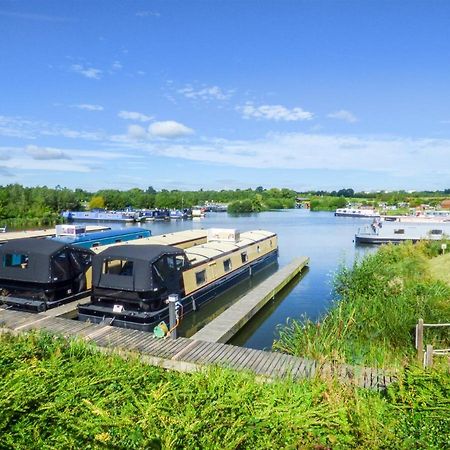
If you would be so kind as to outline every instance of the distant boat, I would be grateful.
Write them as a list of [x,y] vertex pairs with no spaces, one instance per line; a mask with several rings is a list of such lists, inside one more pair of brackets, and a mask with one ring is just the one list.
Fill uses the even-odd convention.
[[344,217],[370,218],[379,218],[380,214],[374,209],[362,208],[338,208],[335,212],[335,216]]
[[61,216],[68,221],[97,221],[120,222],[127,222],[131,223],[141,220],[138,212],[134,211],[116,211],[94,210],[89,211],[64,211]]
[[380,227],[380,223],[369,225],[359,229],[355,236],[355,243],[366,244],[375,244],[398,243],[408,241],[417,242],[423,240],[437,240],[448,239],[450,236],[450,223],[421,224],[407,225],[394,223],[386,223]]

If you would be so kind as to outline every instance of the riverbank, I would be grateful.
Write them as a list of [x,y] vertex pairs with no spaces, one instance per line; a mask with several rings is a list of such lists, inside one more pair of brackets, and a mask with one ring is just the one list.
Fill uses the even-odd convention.
[[385,394],[337,384],[332,379],[294,382],[288,380],[262,383],[252,375],[216,368],[202,372],[187,374],[166,371],[144,364],[130,354],[127,358],[99,353],[95,348],[81,341],[69,341],[36,334],[20,337],[2,334],[0,338],[0,372],[1,386],[0,407],[0,448],[127,448],[182,449],[205,448],[236,449],[300,448],[311,449],[344,448],[445,448],[448,443],[447,434],[449,417],[448,404],[450,385],[447,374],[415,370],[399,373],[399,384],[391,386]]
[[[441,244],[421,242],[417,244],[387,245],[380,248],[378,252],[356,261],[351,269],[341,267],[334,281],[334,304],[326,314],[317,323],[310,320],[288,320],[287,325],[279,327],[279,338],[274,344],[274,349],[294,355],[300,355],[317,359],[331,359],[337,362],[383,367],[400,367],[413,363],[416,357],[416,351],[414,347],[414,328],[419,318],[423,318],[426,323],[450,322],[450,286],[439,279],[432,267],[440,267],[440,260],[435,263]],[[435,346],[448,340],[448,329],[435,330],[431,338]]]

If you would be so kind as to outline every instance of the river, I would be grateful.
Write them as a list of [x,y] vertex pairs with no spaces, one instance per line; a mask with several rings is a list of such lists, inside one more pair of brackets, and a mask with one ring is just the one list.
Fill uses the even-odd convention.
[[[140,225],[151,230],[153,235],[190,229],[207,228],[235,228],[241,231],[256,229],[266,229],[277,233],[279,240],[279,267],[285,266],[297,256],[308,256],[310,260],[309,268],[302,275],[283,291],[258,314],[230,343],[257,349],[270,348],[277,335],[277,326],[286,322],[287,318],[299,318],[306,316],[316,321],[330,306],[333,275],[341,263],[352,264],[355,257],[369,251],[373,251],[373,247],[355,247],[353,240],[358,227],[371,222],[367,219],[335,217],[331,212],[312,212],[308,210],[296,209],[235,216],[224,213],[210,213],[204,218],[185,221],[149,222]],[[275,271],[277,267],[272,266],[253,279],[242,283],[184,319],[179,334],[189,337],[214,317],[243,295],[253,286]],[[115,227],[120,225],[110,224]]]

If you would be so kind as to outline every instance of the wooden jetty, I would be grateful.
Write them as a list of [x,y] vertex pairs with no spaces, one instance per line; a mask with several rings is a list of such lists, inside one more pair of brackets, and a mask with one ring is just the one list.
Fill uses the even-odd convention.
[[309,262],[309,257],[302,257],[296,259],[286,266],[281,269],[258,285],[237,302],[192,336],[192,339],[208,342],[215,342],[226,343],[259,311],[297,275],[300,273]]
[[278,353],[239,347],[215,342],[207,342],[185,338],[180,338],[176,340],[155,338],[151,333],[136,330],[124,329],[110,326],[77,321],[59,317],[54,317],[46,313],[36,314],[0,308],[0,332],[20,333],[40,330],[69,338],[80,338],[95,344],[99,351],[118,354],[122,356],[136,353],[143,362],[167,369],[188,372],[203,370],[208,366],[214,365],[232,369],[252,372],[263,380],[268,381],[279,378],[289,378],[295,380],[317,377],[334,378],[340,382],[370,389],[382,390],[396,379],[394,375],[378,369],[341,365],[321,364],[314,360]]
[[[0,233],[0,243],[6,242],[10,240],[24,238],[40,238],[57,235],[54,228],[51,229],[27,230],[12,232],[8,232]],[[86,232],[93,232],[107,230],[110,228],[106,226],[92,226],[86,226]]]

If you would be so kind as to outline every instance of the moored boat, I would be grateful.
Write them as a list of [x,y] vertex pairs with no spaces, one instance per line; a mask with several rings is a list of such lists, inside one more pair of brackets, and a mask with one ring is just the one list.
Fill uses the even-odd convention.
[[340,217],[346,217],[367,218],[379,218],[380,216],[379,212],[372,208],[338,208],[335,212],[335,216]]
[[121,327],[150,331],[163,320],[168,320],[168,307],[165,302],[169,294],[178,294],[184,314],[196,309],[199,305],[213,298],[264,267],[276,261],[278,253],[277,234],[267,231],[251,231],[240,234],[234,230],[211,230],[208,243],[183,250],[172,246],[156,245],[125,245],[107,249],[93,258],[93,291],[90,304],[78,305],[79,319],[98,323],[106,319],[110,320],[111,324]]
[[33,239],[25,238],[7,242],[0,247],[0,290],[1,294],[0,302],[11,307],[32,311],[42,311],[68,301],[76,296],[87,292],[91,286],[91,262],[93,254],[89,249],[77,247],[49,239]]
[[361,227],[355,235],[355,243],[360,244],[375,244],[398,243],[408,241],[417,242],[423,240],[441,240],[450,238],[450,223],[422,224],[416,224],[412,225],[398,224],[394,222],[390,223],[386,222],[381,228],[379,224],[373,224],[369,226]]
[[92,232],[86,232],[86,227],[79,225],[56,225],[56,236],[52,237],[51,239],[81,247],[88,248],[98,247],[115,243],[128,242],[133,240],[146,238],[151,236],[151,231],[140,227],[130,227],[118,229],[110,229],[102,231]]
[[140,216],[138,212],[132,211],[116,211],[94,210],[89,211],[64,211],[61,216],[68,221],[96,221],[119,222],[128,222],[130,223],[140,221]]

